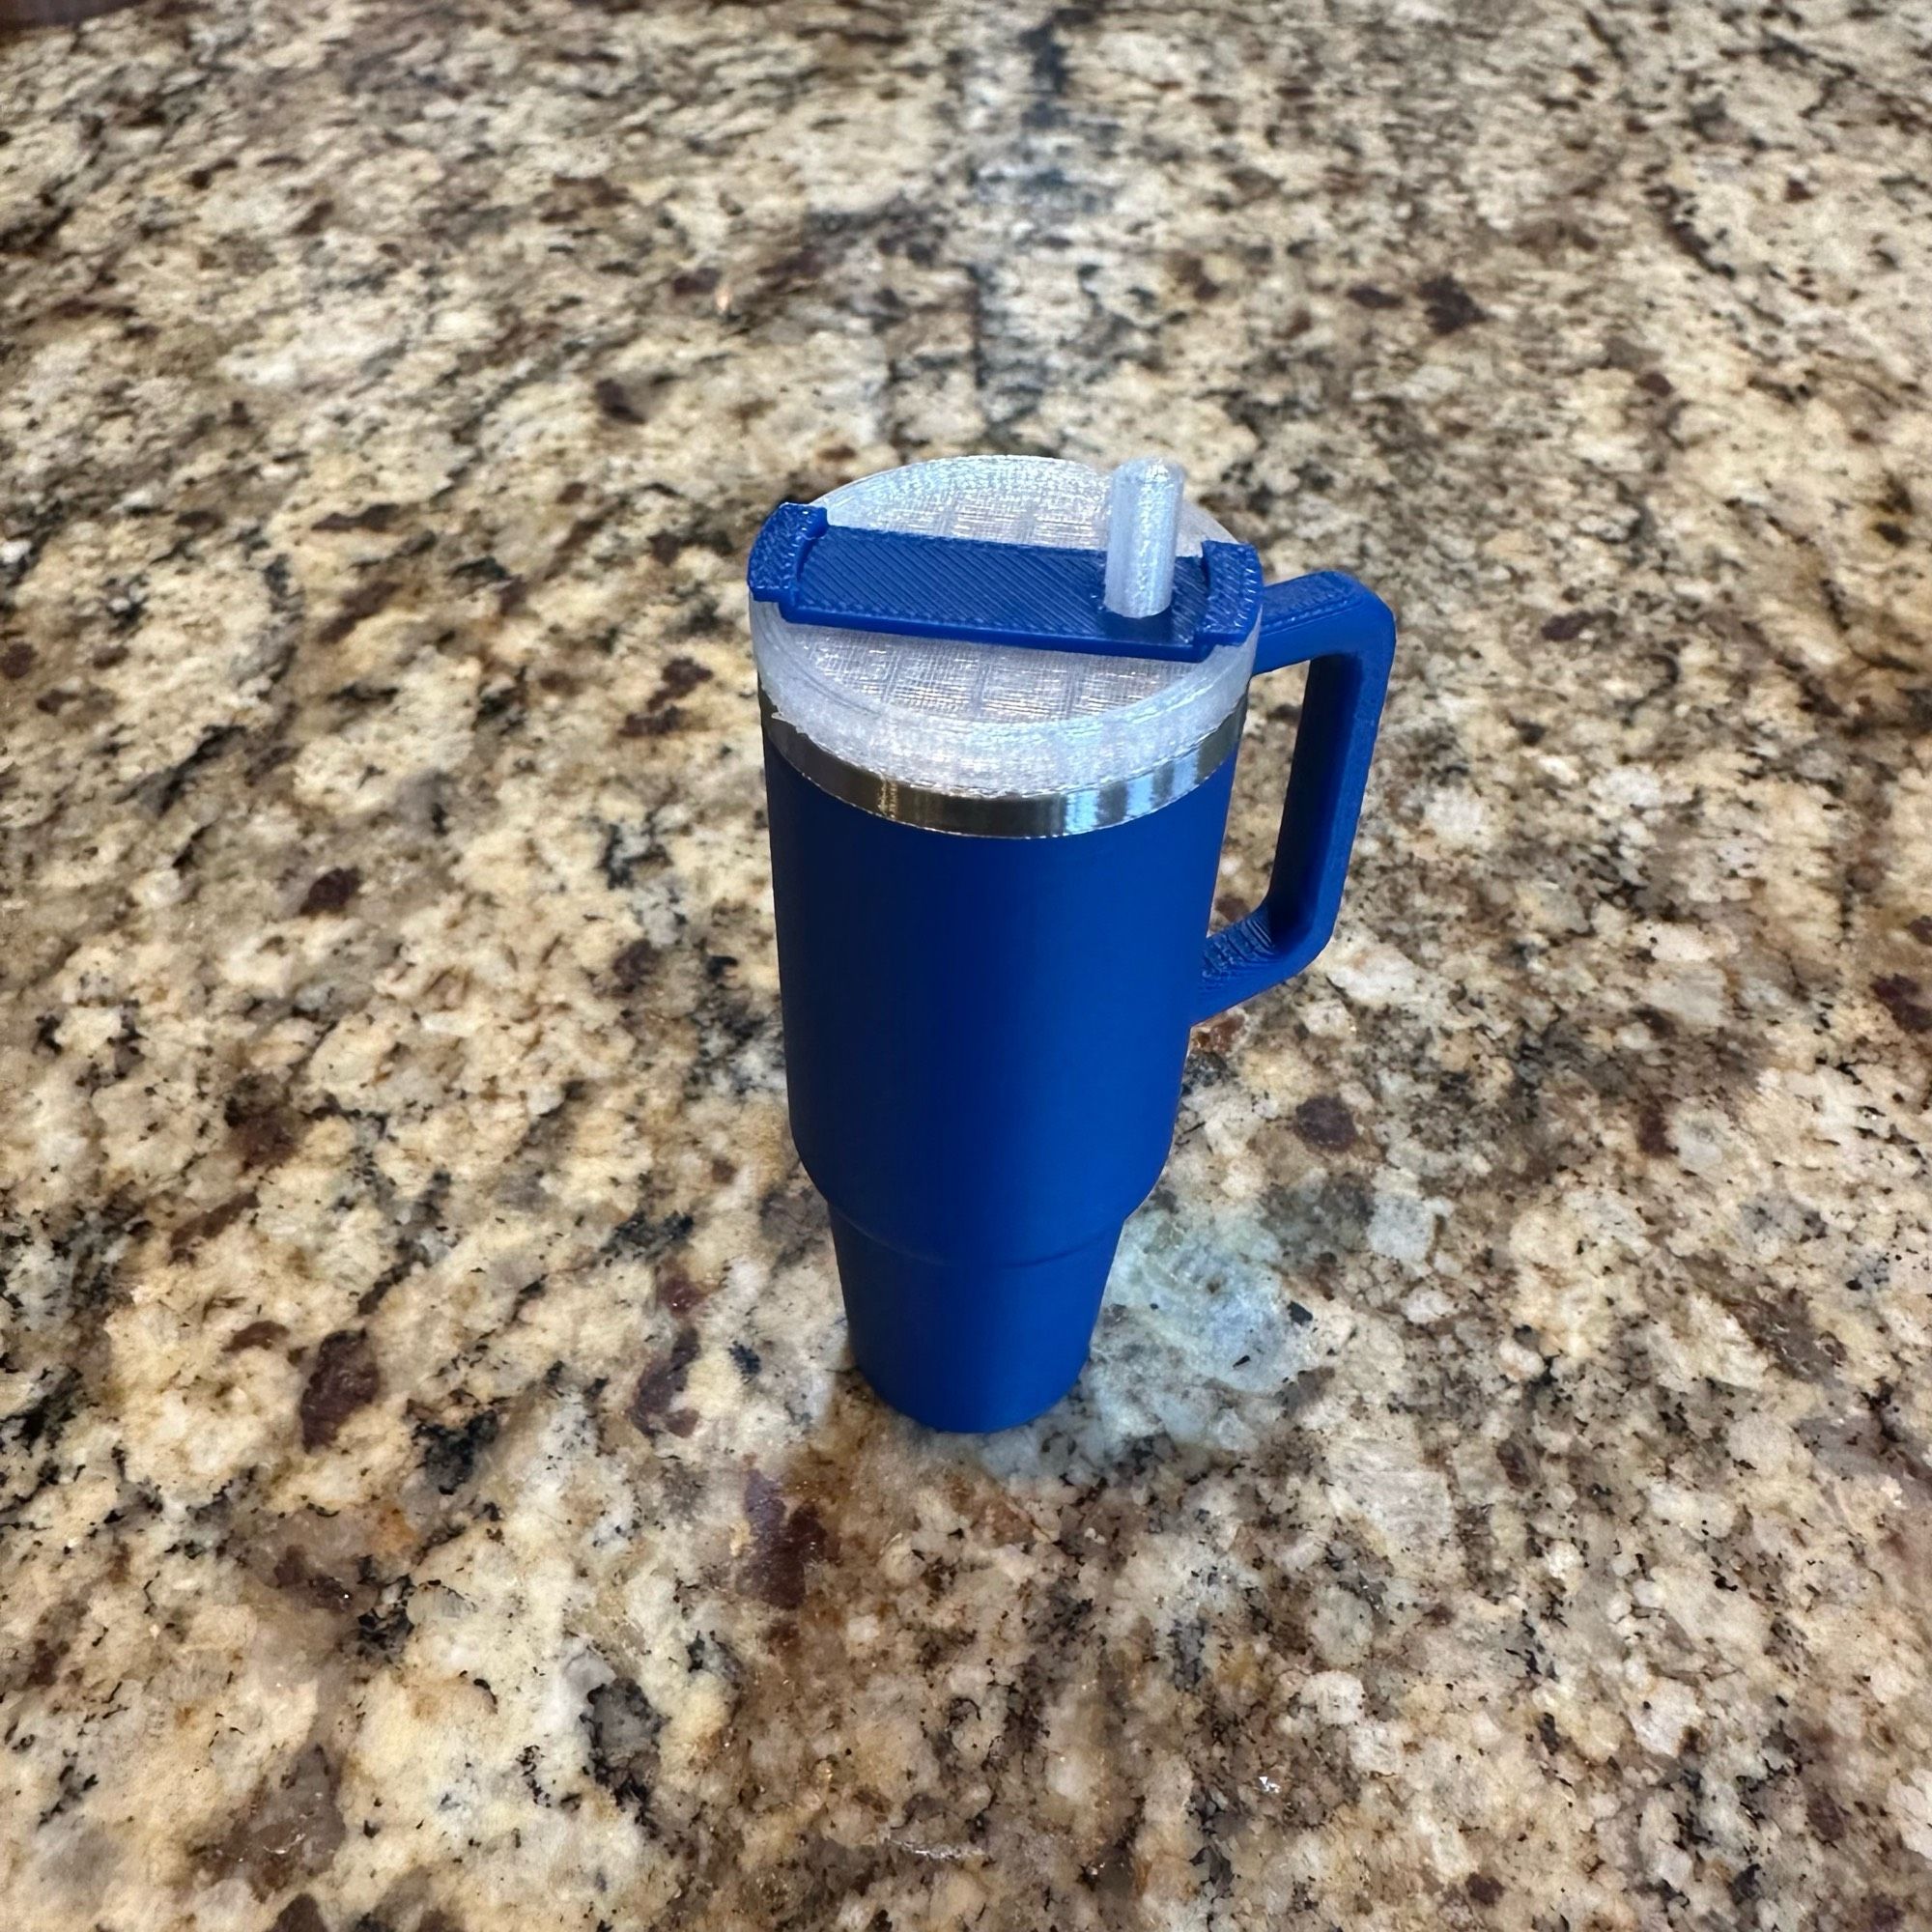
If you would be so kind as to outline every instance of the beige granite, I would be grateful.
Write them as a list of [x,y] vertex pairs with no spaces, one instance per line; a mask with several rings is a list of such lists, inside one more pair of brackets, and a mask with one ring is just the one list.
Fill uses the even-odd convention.
[[[83,27],[0,43],[0,1923],[28,1932],[501,1932],[603,1927],[1121,1931],[1932,1927],[1932,7],[1905,5],[1030,7],[159,0]],[[1112,458],[1154,444],[1187,462],[1208,503],[1279,569],[1351,568],[1399,606],[1406,640],[1342,935],[1298,986],[1202,1030],[1168,1177],[1130,1229],[1090,1375],[1056,1412],[998,1439],[933,1438],[880,1408],[849,1368],[824,1222],[788,1147],[740,556],[769,503],[900,459],[981,447]],[[1224,882],[1234,911],[1260,892],[1294,702],[1256,702]]]

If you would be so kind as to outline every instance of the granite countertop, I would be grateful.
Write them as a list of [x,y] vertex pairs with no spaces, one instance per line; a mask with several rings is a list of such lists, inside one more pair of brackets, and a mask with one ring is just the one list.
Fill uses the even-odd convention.
[[[555,1928],[1916,1928],[1932,1924],[1932,767],[1931,11],[1903,7],[1033,7],[157,0],[83,27],[0,42],[0,1918],[25,1932],[513,1932]],[[1305,980],[1199,1032],[1174,1160],[1128,1234],[1088,1378],[1039,1424],[986,1440],[928,1436],[880,1406],[848,1365],[824,1219],[787,1139],[741,554],[771,502],[920,455],[1004,448],[1104,460],[1159,446],[1276,570],[1349,568],[1399,607],[1406,641],[1341,934]],[[1259,895],[1294,713],[1293,680],[1252,711],[1223,906]]]

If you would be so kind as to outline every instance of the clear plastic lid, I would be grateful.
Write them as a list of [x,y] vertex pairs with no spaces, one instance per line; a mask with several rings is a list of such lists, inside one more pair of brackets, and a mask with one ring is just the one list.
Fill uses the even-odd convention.
[[[1190,664],[896,636],[790,623],[772,603],[753,602],[751,630],[761,687],[773,712],[823,753],[880,779],[947,795],[1035,798],[1089,791],[1157,770],[1204,744],[1242,702],[1253,666],[1254,637]],[[1108,551],[1111,474],[1074,462],[1021,456],[973,456],[914,465],[856,480],[818,499],[832,525],[1033,545]],[[1182,499],[1174,547],[1179,555],[1199,555],[1203,539],[1234,541],[1212,518]]]

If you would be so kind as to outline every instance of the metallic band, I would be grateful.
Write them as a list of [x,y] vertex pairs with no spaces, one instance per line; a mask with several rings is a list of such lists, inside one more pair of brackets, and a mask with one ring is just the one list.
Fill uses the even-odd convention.
[[1239,739],[1245,713],[1245,697],[1202,742],[1150,771],[1077,791],[1033,795],[977,795],[941,792],[884,778],[825,751],[776,713],[761,685],[760,709],[769,744],[802,776],[836,798],[888,819],[919,828],[986,837],[1042,838],[1097,830],[1138,818],[1184,795],[1216,771]]

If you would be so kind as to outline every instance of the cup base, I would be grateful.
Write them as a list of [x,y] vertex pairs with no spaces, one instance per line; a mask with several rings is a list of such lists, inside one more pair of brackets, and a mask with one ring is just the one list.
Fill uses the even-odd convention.
[[1085,1360],[1120,1234],[1117,1229],[1090,1245],[1039,1262],[1015,1264],[939,1262],[910,1255],[876,1240],[833,1210],[830,1221],[855,1358],[866,1378],[884,1401],[927,1427],[946,1432],[985,1433],[1023,1424],[1052,1406],[1077,1380]]

